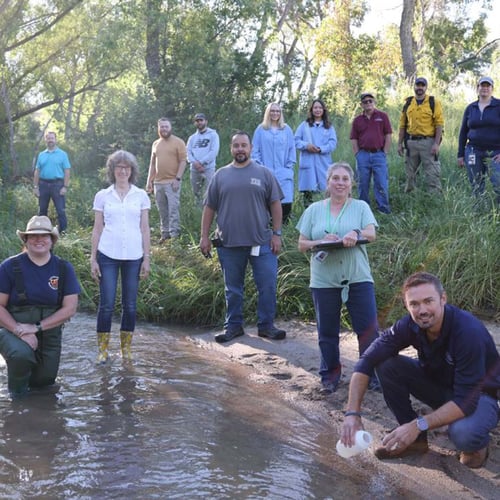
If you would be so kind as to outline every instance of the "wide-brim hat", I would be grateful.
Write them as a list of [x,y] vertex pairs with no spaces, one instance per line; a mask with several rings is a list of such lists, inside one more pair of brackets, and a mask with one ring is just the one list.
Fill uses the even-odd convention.
[[20,239],[24,242],[26,242],[27,236],[31,234],[50,234],[54,243],[58,240],[59,236],[59,232],[57,228],[53,226],[50,220],[47,216],[33,216],[28,222],[25,231],[17,230],[16,233]]

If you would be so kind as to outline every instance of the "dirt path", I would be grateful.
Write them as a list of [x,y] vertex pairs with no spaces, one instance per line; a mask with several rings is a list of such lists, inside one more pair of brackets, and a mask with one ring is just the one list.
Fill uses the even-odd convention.
[[[323,414],[331,423],[333,432],[338,434],[343,418],[343,410],[347,400],[348,383],[355,362],[358,356],[357,341],[354,334],[347,332],[341,335],[341,352],[343,367],[343,379],[337,392],[332,395],[325,395],[321,392],[317,373],[319,358],[315,325],[292,321],[279,323],[279,327],[287,329],[287,339],[283,341],[268,341],[258,337],[255,328],[246,327],[246,335],[228,344],[219,345],[213,341],[214,332],[192,334],[189,339],[202,348],[222,354],[235,362],[250,366],[255,383],[274,384],[281,396],[316,413]],[[459,463],[457,453],[447,438],[445,428],[430,432],[430,452],[422,456],[381,462],[371,454],[367,458],[380,470],[397,478],[410,491],[415,491],[415,498],[474,498],[499,499],[500,475],[500,425],[492,434],[489,458],[485,467],[473,471]],[[374,435],[374,446],[378,445],[386,432],[395,426],[394,418],[387,408],[381,394],[369,392],[364,401],[364,427]],[[500,324],[490,322],[486,324],[500,350]],[[429,410],[421,406],[423,413]]]

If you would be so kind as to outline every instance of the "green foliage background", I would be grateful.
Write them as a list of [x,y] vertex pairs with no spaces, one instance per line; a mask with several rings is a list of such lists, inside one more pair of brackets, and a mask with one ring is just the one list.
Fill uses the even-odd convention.
[[[456,167],[456,132],[461,116],[460,106],[446,103],[447,118],[446,133],[441,155],[444,191],[442,197],[428,196],[423,188],[411,195],[403,194],[404,180],[403,159],[398,157],[394,147],[389,156],[392,215],[376,214],[379,225],[377,239],[368,249],[375,282],[381,325],[387,325],[404,312],[398,291],[406,275],[424,269],[439,275],[444,282],[450,302],[478,313],[497,317],[500,310],[500,262],[499,211],[492,208],[490,187],[483,207],[475,206],[464,171]],[[152,272],[150,278],[141,284],[138,309],[139,318],[150,321],[181,323],[202,326],[223,324],[225,306],[223,281],[215,251],[212,259],[204,259],[198,248],[201,212],[196,208],[186,172],[182,189],[181,206],[182,236],[163,246],[153,245]],[[84,310],[95,311],[98,298],[98,290],[89,273],[90,235],[93,222],[92,202],[95,192],[104,186],[97,169],[93,176],[73,175],[68,201],[69,234],[58,243],[56,252],[74,264],[83,289],[80,305]],[[294,226],[301,213],[300,203],[296,202],[293,208],[293,221],[284,229],[283,250],[279,257],[278,315],[284,318],[315,319],[308,286],[309,274],[308,257],[297,250],[298,234]],[[31,191],[31,178],[25,177],[14,185],[2,185],[0,219],[4,229],[1,235],[0,254],[4,258],[21,250],[20,242],[15,236],[15,229],[24,227],[27,221],[37,210],[37,202]],[[348,137],[349,119],[335,120],[340,145],[333,155],[335,161],[346,160],[354,164]],[[252,278],[248,275],[245,312],[247,322],[255,322],[256,294]],[[159,224],[154,202],[151,214],[152,242],[157,241]],[[395,106],[389,109],[394,127],[400,108]],[[148,158],[144,156],[140,159],[143,183]],[[221,158],[227,159],[228,141],[223,141]]]
[[[376,93],[379,108],[388,112],[397,135],[398,115],[404,98],[412,93],[412,78],[402,60],[399,25],[383,25],[371,15],[369,2],[327,0],[296,2],[273,0],[207,0],[13,0],[3,4],[0,19],[0,219],[0,256],[7,257],[21,249],[15,234],[38,209],[32,190],[32,170],[46,128],[57,131],[60,146],[69,153],[73,168],[68,203],[70,234],[59,242],[57,252],[75,264],[83,289],[80,306],[94,312],[99,294],[89,275],[90,234],[93,221],[92,202],[95,192],[104,186],[101,172],[108,155],[119,147],[135,153],[142,168],[140,186],[144,185],[152,140],[156,139],[156,119],[166,115],[172,120],[175,134],[186,140],[193,131],[193,113],[203,111],[222,139],[218,165],[229,163],[229,138],[237,128],[253,133],[268,101],[282,102],[287,123],[294,129],[302,122],[312,99],[318,95],[326,101],[340,141],[332,159],[354,162],[349,141],[350,123],[359,110],[359,93],[368,89]],[[498,210],[474,205],[464,172],[456,168],[456,141],[462,113],[480,74],[489,74],[498,80],[500,55],[498,40],[486,43],[486,16],[491,0],[432,0],[420,3],[411,22],[416,70],[430,81],[429,91],[444,102],[446,125],[441,155],[444,191],[442,198],[429,197],[422,191],[409,195],[402,194],[404,182],[403,162],[394,149],[389,156],[392,216],[379,215],[378,239],[369,248],[382,324],[389,322],[402,312],[397,290],[405,277],[415,269],[427,269],[441,275],[452,301],[465,308],[499,315]],[[143,319],[205,325],[220,325],[224,315],[223,282],[216,257],[206,261],[198,251],[200,212],[195,208],[186,172],[182,194],[182,238],[153,250],[153,274],[140,288],[139,316]],[[309,271],[307,257],[297,251],[296,222],[302,210],[296,202],[293,222],[284,230],[279,279],[279,316],[312,319],[314,315],[308,289]],[[246,321],[254,321],[255,293],[252,280],[248,280]],[[381,26],[380,33],[370,34],[356,31],[364,19]],[[158,236],[158,218],[155,206],[150,213],[154,241]]]

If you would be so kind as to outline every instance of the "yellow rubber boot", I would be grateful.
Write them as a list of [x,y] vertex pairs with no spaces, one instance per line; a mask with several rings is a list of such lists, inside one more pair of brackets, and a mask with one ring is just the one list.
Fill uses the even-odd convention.
[[126,331],[120,331],[120,336],[121,348],[122,358],[124,359],[128,359],[128,360],[132,359],[131,348],[133,333],[134,332]]
[[102,364],[107,362],[109,355],[108,351],[111,333],[107,332],[97,332],[98,354],[97,359],[97,363]]

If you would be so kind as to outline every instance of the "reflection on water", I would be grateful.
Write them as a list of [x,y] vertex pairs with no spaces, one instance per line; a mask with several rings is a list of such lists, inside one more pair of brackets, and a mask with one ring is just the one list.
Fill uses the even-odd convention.
[[[279,399],[264,386],[252,385],[248,380],[248,369],[223,362],[217,363],[182,339],[185,333],[142,324],[134,342],[134,362],[124,365],[118,356],[109,366],[95,366],[96,349],[93,317],[79,314],[64,331],[63,354],[59,376],[60,388],[57,392],[31,395],[20,401],[10,402],[7,397],[5,367],[0,372],[0,498],[56,498],[278,498],[283,499],[336,498],[341,492],[359,498],[384,498],[390,491],[394,498],[396,488],[380,477],[368,481],[354,462],[343,461],[334,456],[335,437],[325,423]],[[111,344],[118,351],[116,334]]]

